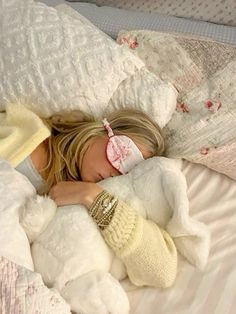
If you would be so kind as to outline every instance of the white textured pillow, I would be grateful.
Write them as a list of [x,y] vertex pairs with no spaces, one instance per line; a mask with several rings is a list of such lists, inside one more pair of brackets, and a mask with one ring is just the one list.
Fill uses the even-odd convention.
[[118,109],[120,108],[124,108],[128,105],[133,108],[140,109],[144,111],[150,115],[158,124],[162,128],[169,122],[172,116],[176,109],[176,101],[178,93],[174,87],[169,83],[164,81],[159,78],[154,74],[150,72],[145,68],[142,68],[138,73],[128,78],[121,83],[119,87],[115,92],[109,103],[109,106],[107,107],[107,111],[111,111],[114,108]]
[[124,47],[119,46],[111,39],[100,31],[83,17],[77,13],[77,20],[42,3],[35,3],[30,0],[14,0],[8,1],[0,0],[0,19],[2,26],[0,30],[0,110],[4,110],[5,105],[14,102],[20,102],[25,104],[41,116],[48,116],[63,110],[78,109],[97,115],[106,107],[112,95],[121,82],[144,66],[143,62]]
[[[146,67],[143,67],[133,75],[127,76],[127,78],[122,81],[110,100],[109,104],[106,108],[105,113],[117,109],[128,107],[139,109],[144,111],[152,117],[158,123],[161,128],[165,126],[169,122],[176,107],[177,92],[173,85],[158,78],[155,74],[150,72]],[[81,18],[77,11],[66,5],[60,5],[56,7],[58,11],[61,11],[75,18]],[[133,43],[133,49],[135,49],[135,43]]]

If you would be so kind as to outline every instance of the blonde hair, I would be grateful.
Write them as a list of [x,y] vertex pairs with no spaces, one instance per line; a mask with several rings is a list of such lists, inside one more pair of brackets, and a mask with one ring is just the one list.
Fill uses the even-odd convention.
[[[48,140],[49,154],[49,162],[45,169],[47,172],[47,184],[49,188],[58,182],[65,180],[76,181],[80,180],[80,171],[84,155],[92,140],[97,137],[103,137],[108,133],[104,128],[102,120],[96,120],[95,118],[80,111],[74,111],[61,115],[57,115],[44,121],[51,127],[51,135]],[[135,142],[141,144],[150,153],[150,157],[163,154],[164,150],[164,140],[159,126],[147,115],[139,110],[131,109],[122,109],[106,115],[106,117],[115,135],[126,135],[131,138]]]

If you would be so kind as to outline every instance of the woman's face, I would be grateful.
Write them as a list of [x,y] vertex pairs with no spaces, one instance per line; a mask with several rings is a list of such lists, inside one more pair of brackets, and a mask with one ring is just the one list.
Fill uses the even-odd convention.
[[[118,170],[113,167],[108,160],[106,154],[106,149],[108,141],[108,135],[103,137],[97,137],[92,141],[84,155],[80,172],[81,177],[82,181],[91,182],[97,182],[109,177],[117,176],[121,174]],[[145,159],[149,157],[149,153],[142,148],[136,143],[143,155]]]

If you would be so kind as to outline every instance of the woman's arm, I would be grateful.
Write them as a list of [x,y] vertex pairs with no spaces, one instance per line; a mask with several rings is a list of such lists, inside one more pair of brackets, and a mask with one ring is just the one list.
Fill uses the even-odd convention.
[[[172,285],[175,279],[177,271],[177,254],[175,245],[169,234],[160,228],[154,222],[145,219],[129,206],[125,203],[119,200],[115,203],[114,210],[111,210],[112,215],[106,215],[105,224],[104,228],[103,210],[99,205],[99,198],[102,198],[102,188],[93,183],[77,182],[61,182],[51,190],[50,195],[58,205],[73,204],[79,203],[83,204],[87,207],[90,214],[101,229],[101,232],[106,242],[116,254],[124,263],[127,269],[128,276],[133,283],[138,286],[143,286],[145,285],[166,288]],[[98,221],[103,221],[102,225]]]
[[118,202],[110,223],[101,231],[106,242],[113,250],[116,254],[124,263],[127,269],[128,276],[133,283],[138,286],[145,286],[143,285],[154,286],[164,288],[171,286],[175,279],[177,271],[177,252],[173,241],[167,232],[158,227],[154,222],[145,219],[141,216],[133,209],[123,202],[119,201]]

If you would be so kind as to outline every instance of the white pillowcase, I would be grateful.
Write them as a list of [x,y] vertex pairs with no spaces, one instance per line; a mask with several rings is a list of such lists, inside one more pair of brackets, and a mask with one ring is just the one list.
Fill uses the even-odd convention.
[[[11,0],[10,3],[0,0],[1,5],[0,18],[2,25],[0,32],[0,110],[4,110],[7,104],[20,102],[24,104],[42,117],[47,117],[56,113],[71,110],[79,109],[98,117],[102,115],[108,104],[112,107],[114,103],[109,101],[122,81],[135,75],[144,67],[144,63],[125,47],[121,47],[95,27],[76,11],[77,19],[41,3],[35,3],[30,0]],[[147,91],[140,94],[149,100],[144,102],[136,98],[129,103],[125,100],[125,105],[132,106],[135,102],[135,107],[154,113],[155,117],[162,127],[170,118],[175,108],[176,91],[170,84],[168,90],[171,97],[160,97],[159,80],[152,79],[152,86],[155,81],[157,93],[150,98]],[[169,100],[162,105],[158,100],[162,98]],[[163,106],[164,121],[160,118]],[[121,106],[116,102],[116,108]],[[163,90],[166,96],[166,89]]]
[[162,128],[169,122],[176,108],[177,91],[176,90],[171,83],[165,82],[157,77],[156,75],[150,72],[146,68],[142,68],[138,73],[134,75],[129,77],[122,82],[119,87],[115,92],[112,97],[107,108],[107,111],[110,111],[114,109],[124,108],[128,106],[133,108],[140,109],[144,111],[150,115],[158,124]]
[[37,3],[27,0],[13,0],[9,4],[3,0],[1,6],[0,17],[3,26],[0,32],[0,43],[1,47],[0,54],[0,98],[1,108],[12,102],[24,102],[42,116],[48,116],[63,109],[81,109],[90,113],[96,113],[98,106],[104,107],[117,87],[126,77],[135,73],[139,68],[143,67],[143,62],[125,49],[120,47],[112,40],[108,36],[104,35],[84,19],[75,19],[41,3]]
[[[130,107],[142,110],[148,114],[158,123],[161,128],[165,126],[169,122],[176,107],[177,92],[171,83],[162,80],[152,73],[145,67],[143,67],[133,75],[128,76],[125,80],[124,79],[115,91],[105,111],[105,113],[109,112],[115,109]],[[57,10],[65,13],[76,19],[81,19],[81,15],[75,10],[74,10],[69,6],[63,4],[56,6]],[[92,24],[88,20],[88,23]]]

